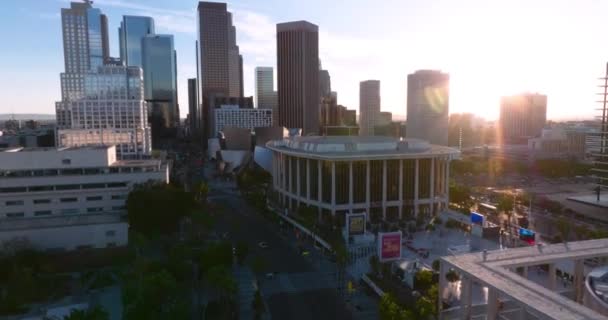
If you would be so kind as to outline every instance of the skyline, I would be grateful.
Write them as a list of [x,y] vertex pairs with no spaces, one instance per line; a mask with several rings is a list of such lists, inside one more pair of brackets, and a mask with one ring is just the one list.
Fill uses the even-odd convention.
[[[338,92],[338,103],[358,111],[358,87],[360,80],[377,79],[381,81],[382,111],[389,111],[398,116],[405,116],[407,75],[419,69],[436,69],[451,74],[450,113],[471,112],[488,119],[497,119],[500,96],[523,92],[537,92],[548,95],[548,119],[590,119],[594,114],[597,77],[601,76],[608,53],[608,45],[594,40],[596,34],[608,25],[599,18],[599,13],[608,8],[608,3],[569,4],[565,1],[537,1],[534,7],[519,1],[489,5],[479,0],[469,0],[456,6],[444,0],[402,3],[388,0],[385,6],[377,7],[370,1],[338,4],[329,8],[311,3],[273,1],[253,4],[240,1],[228,2],[228,10],[233,11],[238,41],[244,61],[244,83],[246,96],[254,95],[254,67],[270,66],[276,69],[276,23],[294,20],[307,20],[319,26],[319,55],[324,68],[330,72],[333,90]],[[54,102],[60,98],[59,74],[63,68],[60,9],[69,5],[69,1],[59,0],[43,2],[29,0],[9,3],[0,25],[3,30],[20,30],[6,34],[7,43],[12,43],[0,66],[8,76],[2,78],[1,84],[8,96],[1,113],[54,113]],[[94,5],[108,15],[111,56],[118,56],[118,28],[123,15],[142,15],[154,18],[158,33],[173,33],[177,52],[179,105],[182,119],[187,113],[187,78],[195,77],[194,42],[197,36],[196,19],[196,1],[178,1],[170,4],[159,1],[97,0]],[[360,19],[367,21],[365,29],[355,29]],[[35,88],[37,94],[31,95],[31,88]],[[42,51],[45,59],[37,59]],[[515,16],[518,25],[511,25]]]

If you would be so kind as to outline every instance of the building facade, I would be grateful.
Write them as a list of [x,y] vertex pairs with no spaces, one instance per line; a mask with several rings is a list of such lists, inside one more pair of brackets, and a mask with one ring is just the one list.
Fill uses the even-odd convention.
[[357,124],[356,114],[356,110],[354,110],[346,109],[344,106],[345,110],[343,112],[343,121],[345,125],[352,126],[356,126]]
[[309,136],[268,142],[267,147],[273,151],[273,164],[272,168],[273,186],[282,204],[291,210],[295,210],[302,205],[315,207],[325,217],[363,211],[368,212],[373,223],[381,220],[396,221],[408,216],[413,217],[419,214],[433,214],[447,207],[448,201],[449,169],[450,161],[459,155],[459,151],[451,148],[431,145],[424,141],[413,139],[400,141],[389,137]]
[[155,28],[154,21],[151,17],[139,16],[123,16],[118,32],[119,34],[120,58],[125,66],[144,68],[142,39],[147,36],[155,34]]
[[272,67],[256,67],[254,76],[255,78],[255,107],[262,109],[271,109],[273,114],[273,126],[278,125],[278,110],[277,91],[274,90],[274,76]]
[[257,127],[272,127],[272,110],[268,109],[247,109],[241,108],[237,105],[224,105],[220,108],[215,110],[215,129],[214,136],[215,136],[226,127],[246,128],[252,130]]
[[449,99],[449,74],[434,70],[419,70],[412,74],[408,75],[407,90],[407,129],[406,136],[409,138],[416,138],[426,140],[433,144],[448,146]]
[[328,70],[320,70],[319,73],[319,93],[321,98],[331,96],[331,79]]
[[[120,158],[135,158],[149,155],[151,151],[151,134],[147,119],[147,105],[143,98],[143,78],[142,69],[138,67],[130,67],[105,65],[100,67],[94,72],[87,73],[84,77],[85,88],[82,99],[62,101],[56,103],[57,128],[57,147],[69,147],[86,145],[81,143],[96,145],[107,145],[115,143],[118,138],[103,140],[116,132],[123,137],[127,135],[129,140],[117,146],[116,150]],[[79,144],[72,144],[78,140]]]
[[158,138],[175,136],[175,132],[180,120],[177,93],[177,77],[176,56],[174,48],[174,40],[172,35],[149,35],[142,38],[142,61],[144,73],[144,99],[146,100],[148,109],[148,118],[151,125],[153,137],[153,141],[157,141]]
[[200,133],[200,120],[197,92],[197,78],[189,78],[188,81],[188,104],[189,110],[188,117],[190,130],[190,134],[196,136]]
[[303,135],[319,134],[319,73],[318,26],[306,21],[296,21],[277,24],[277,54],[278,84],[279,126],[290,128],[301,128]]
[[[242,72],[242,59],[238,53],[238,46],[236,46],[236,31],[232,23],[232,14],[228,12],[226,3],[207,2],[201,1],[198,5],[198,19],[197,74],[199,90],[199,104],[201,104],[201,111],[200,115],[203,135],[203,141],[207,141],[207,137],[211,136],[214,129],[212,111],[215,107],[214,102],[217,97],[229,97],[242,87],[242,76],[234,72]],[[237,97],[243,96],[240,93]]]
[[104,61],[109,58],[109,46],[108,37],[107,18],[98,8],[93,8],[90,2],[78,3],[80,2],[72,2],[69,8],[61,8],[63,44],[65,72],[60,74],[62,100],[68,100],[79,99],[84,91],[84,74],[96,69],[104,64]]
[[158,160],[118,160],[113,146],[94,147],[49,149],[39,148],[32,149],[20,148],[3,150],[0,154],[0,160],[3,164],[0,174],[0,242],[10,241],[16,238],[26,238],[33,246],[41,249],[66,250],[89,247],[98,248],[127,245],[128,223],[121,218],[126,212],[126,201],[129,191],[137,184],[151,181],[155,182],[168,183],[168,167]]
[[359,123],[360,131],[360,135],[365,136],[374,136],[374,130],[379,120],[381,104],[380,95],[380,80],[368,80],[360,82],[360,100],[359,105],[360,119]]
[[524,143],[530,138],[540,137],[546,124],[547,104],[547,96],[536,93],[524,93],[524,94],[502,97],[501,99],[499,121],[499,132],[503,142],[508,143]]

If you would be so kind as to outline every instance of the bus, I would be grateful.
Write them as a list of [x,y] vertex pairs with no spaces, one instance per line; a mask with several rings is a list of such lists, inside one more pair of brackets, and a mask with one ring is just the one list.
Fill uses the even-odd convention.
[[479,203],[478,208],[479,213],[486,215],[493,214],[497,214],[498,212],[496,207],[492,205],[485,203]]

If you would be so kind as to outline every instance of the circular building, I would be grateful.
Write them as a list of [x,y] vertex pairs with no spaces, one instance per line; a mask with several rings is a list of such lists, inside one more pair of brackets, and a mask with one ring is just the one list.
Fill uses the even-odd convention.
[[278,194],[279,201],[290,210],[294,210],[301,205],[316,207],[323,216],[366,211],[373,223],[381,220],[396,221],[407,216],[412,217],[422,214],[433,214],[448,206],[449,162],[461,154],[458,150],[447,147],[432,145],[425,141],[414,139],[399,140],[391,137],[369,136],[307,136],[281,140],[269,141],[266,145],[272,152],[272,164],[273,188]]

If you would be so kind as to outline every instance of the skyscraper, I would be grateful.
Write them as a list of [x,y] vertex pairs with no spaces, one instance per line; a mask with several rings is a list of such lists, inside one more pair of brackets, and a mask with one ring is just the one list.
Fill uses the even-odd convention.
[[155,30],[154,21],[151,17],[139,16],[123,16],[123,20],[120,25],[119,30],[120,56],[121,59],[126,66],[130,66],[143,67],[143,56],[142,39],[148,35],[155,35]]
[[121,65],[113,65],[108,56],[109,46],[107,42],[107,20],[98,8],[93,8],[90,1],[82,3],[71,3],[71,8],[62,10],[62,19],[65,66],[65,72],[61,74],[62,100],[56,103],[57,135],[57,146],[106,145],[117,145],[116,152],[120,158],[130,158],[149,155],[151,151],[150,130],[147,124],[147,107],[144,96],[143,74],[140,67],[128,67]]
[[96,70],[100,66],[109,58],[109,46],[108,39],[107,18],[98,8],[93,8],[90,2],[72,2],[69,8],[62,8],[61,10],[65,72],[60,74],[61,82],[61,86],[62,100],[77,99],[81,97],[84,91],[84,74],[92,70]]
[[278,108],[277,93],[274,89],[274,82],[273,67],[256,67],[254,76],[255,80],[255,104],[257,108],[271,109],[273,116],[273,125],[277,126],[278,120],[277,122]]
[[368,80],[360,82],[360,98],[359,109],[360,115],[359,124],[360,130],[359,132],[361,136],[374,136],[374,129],[377,124],[380,114],[381,103],[380,96],[380,80]]
[[539,137],[546,123],[547,101],[547,96],[536,93],[524,93],[524,94],[502,97],[501,99],[499,123],[500,133],[503,142],[510,143],[519,143],[528,144],[528,138]]
[[194,136],[198,135],[198,131],[200,127],[200,122],[199,124],[200,119],[198,107],[197,90],[197,78],[189,78],[188,81],[188,100],[189,112],[188,117],[189,121],[190,134]]
[[449,74],[434,70],[420,70],[408,75],[407,88],[407,117],[406,136],[409,138],[417,138],[425,140],[433,144],[448,146],[449,96]]
[[232,18],[231,13],[227,11],[227,3],[205,2],[201,1],[198,5],[198,66],[197,75],[200,88],[199,97],[202,108],[201,115],[204,135],[203,144],[214,129],[211,125],[216,97],[227,97],[234,93],[240,96],[242,77],[239,73],[242,69],[241,60],[236,43],[236,31],[232,25]]
[[320,109],[319,89],[318,26],[306,21],[296,21],[277,24],[277,53],[278,85],[279,125],[289,128],[302,128],[302,134],[319,134]]
[[160,137],[170,137],[175,135],[175,129],[179,123],[179,111],[177,105],[177,75],[173,35],[147,35],[142,40],[142,62],[144,73],[144,80],[145,86],[144,95],[145,99],[148,103],[149,117],[149,121],[152,126],[153,142],[156,143]]
[[232,14],[228,11],[229,45],[228,51],[229,77],[229,95],[232,97],[242,97],[242,86],[241,82],[242,78],[242,57],[239,52],[239,48],[236,42],[236,29],[233,25],[232,20]]
[[331,83],[330,76],[328,70],[320,70],[319,73],[319,91],[320,97],[327,97],[331,95]]

